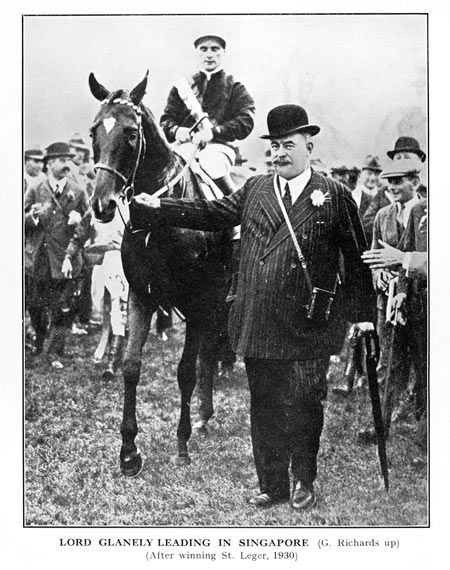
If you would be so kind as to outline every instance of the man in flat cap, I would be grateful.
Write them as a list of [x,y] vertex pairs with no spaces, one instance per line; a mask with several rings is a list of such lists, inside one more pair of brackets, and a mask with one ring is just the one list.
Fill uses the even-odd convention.
[[71,167],[71,175],[77,185],[86,190],[89,196],[91,196],[93,189],[93,182],[95,175],[90,160],[91,149],[84,141],[79,133],[75,133],[69,140],[70,151],[73,155]]
[[[268,134],[261,137],[270,141],[275,173],[252,177],[234,194],[213,201],[162,199],[141,195],[135,198],[133,206],[151,227],[160,223],[205,230],[219,230],[241,224],[242,253],[236,300],[231,307],[229,323],[230,342],[234,350],[244,358],[251,396],[251,435],[260,491],[248,501],[258,508],[289,500],[296,511],[310,508],[317,502],[314,486],[317,470],[317,456],[323,423],[323,399],[326,394],[326,374],[330,355],[336,351],[335,331],[342,313],[364,331],[372,330],[375,304],[370,272],[360,258],[366,244],[355,203],[343,185],[310,169],[310,156],[313,145],[311,138],[321,130],[309,122],[307,113],[301,106],[289,104],[273,108],[267,116]],[[347,279],[341,288],[338,276],[340,251],[344,257]],[[291,462],[294,488],[290,491],[289,466]],[[291,225],[297,244],[293,240],[287,220]]]
[[[29,289],[26,294],[29,300],[27,304],[33,327],[36,333],[35,353],[39,354],[43,351],[48,322],[47,311],[50,315],[51,330],[49,344],[46,351],[54,368],[63,368],[60,358],[63,354],[67,332],[72,323],[71,296],[73,292],[73,281],[65,278],[62,271],[67,247],[76,226],[88,209],[88,197],[85,191],[78,186],[68,177],[70,173],[70,162],[73,156],[67,143],[57,142],[48,146],[44,159],[44,169],[46,176],[27,189],[24,199],[25,215],[25,266]],[[79,267],[74,269],[74,278]]]
[[[419,383],[424,383],[421,377],[422,365],[417,360],[417,355],[410,354],[408,339],[403,326],[403,320],[397,313],[397,307],[394,301],[400,271],[381,267],[373,270],[377,294],[377,306],[378,310],[377,327],[381,349],[378,375],[380,382],[388,382],[394,387],[395,397],[389,394],[389,408],[384,417],[386,433],[389,431],[393,401],[397,404],[399,392],[407,388],[412,363],[414,362]],[[392,197],[393,202],[379,210],[375,217],[371,249],[377,249],[383,243],[396,248],[404,237],[410,214],[419,201],[416,190],[419,183],[418,162],[413,158],[402,158],[391,162],[381,175],[382,179],[387,180],[389,192]],[[374,441],[373,430],[363,429],[359,437],[364,441]]]
[[42,171],[43,167],[44,159],[44,155],[43,151],[38,148],[30,148],[25,151],[24,156],[24,194],[28,187],[35,182],[36,182]]
[[[195,39],[194,46],[200,59],[200,70],[191,77],[180,80],[171,90],[160,123],[168,142],[189,143],[199,144],[203,149],[199,155],[200,164],[206,172],[216,183],[226,196],[236,189],[230,179],[230,170],[235,161],[235,153],[231,145],[234,141],[246,139],[253,129],[255,108],[254,101],[243,84],[235,80],[233,76],[226,73],[222,67],[222,60],[225,53],[226,43],[224,39],[215,35],[206,35]],[[203,120],[196,129],[191,130],[205,112],[208,120]]]
[[[419,143],[415,138],[408,136],[400,136],[396,141],[393,149],[386,153],[389,158],[394,161],[406,159],[411,163],[416,162],[416,170],[419,172],[422,168],[422,164],[426,159],[426,154],[420,147]],[[367,235],[372,234],[375,217],[378,211],[382,208],[393,202],[386,185],[382,184],[378,191],[373,198],[369,206],[363,215],[362,220],[364,229]],[[416,191],[420,198],[425,198],[427,194],[427,188],[419,182],[416,187]]]

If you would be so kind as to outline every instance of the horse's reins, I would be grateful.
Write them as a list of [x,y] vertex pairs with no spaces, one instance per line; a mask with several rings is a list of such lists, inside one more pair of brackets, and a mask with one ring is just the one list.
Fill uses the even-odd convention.
[[[121,218],[126,229],[132,233],[136,233],[144,231],[144,229],[132,230],[128,225],[121,210],[120,198],[123,206],[127,200],[127,207],[134,195],[135,189],[134,183],[137,171],[141,161],[145,155],[146,147],[146,140],[144,135],[140,108],[131,101],[124,99],[117,98],[111,102],[115,104],[127,105],[133,109],[137,115],[138,133],[138,150],[135,163],[131,173],[127,179],[123,174],[113,167],[107,164],[99,162],[94,165],[94,170],[101,169],[109,172],[120,178],[124,183],[117,197],[114,198]],[[171,189],[183,178],[197,154],[199,147],[194,145],[193,150],[182,169],[174,178],[155,192],[153,196],[157,198]],[[204,117],[193,127],[194,128],[202,121]],[[107,103],[108,99],[101,103]]]

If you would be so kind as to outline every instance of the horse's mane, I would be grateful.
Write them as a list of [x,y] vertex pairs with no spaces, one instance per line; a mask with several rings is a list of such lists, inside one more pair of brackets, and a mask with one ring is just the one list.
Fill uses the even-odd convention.
[[142,181],[144,186],[139,189],[144,192],[151,193],[155,191],[167,182],[167,178],[175,175],[179,166],[179,162],[176,155],[171,149],[165,139],[164,135],[156,122],[153,114],[142,102],[139,106],[141,113],[143,131],[146,143],[146,149],[143,161],[140,166],[136,184],[140,185]]

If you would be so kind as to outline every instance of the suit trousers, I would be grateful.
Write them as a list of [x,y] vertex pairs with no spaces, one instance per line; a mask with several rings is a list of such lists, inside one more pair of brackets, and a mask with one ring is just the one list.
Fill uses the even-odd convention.
[[322,401],[326,396],[326,375],[329,358],[301,361],[245,358],[245,362],[251,397],[251,432],[253,451],[257,474],[261,491],[276,497],[288,498],[290,493],[289,474],[289,463],[295,481],[300,481],[306,485],[311,485],[316,477],[317,471],[317,456],[323,424],[323,408]]
[[416,416],[419,420],[427,407],[427,323],[426,318],[420,319],[407,319],[406,324],[402,326],[398,325],[391,330],[390,343],[390,349],[388,357],[386,375],[386,383],[383,398],[383,406],[384,420],[386,432],[390,430],[391,417],[394,407],[398,404],[401,393],[409,386],[411,366],[413,364],[416,375],[414,390],[416,405]]

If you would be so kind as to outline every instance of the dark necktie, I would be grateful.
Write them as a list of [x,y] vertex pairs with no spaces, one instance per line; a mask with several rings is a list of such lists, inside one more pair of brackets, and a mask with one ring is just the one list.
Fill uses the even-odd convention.
[[292,206],[292,197],[290,191],[289,185],[287,182],[284,189],[284,194],[282,199],[287,213],[288,213]]

